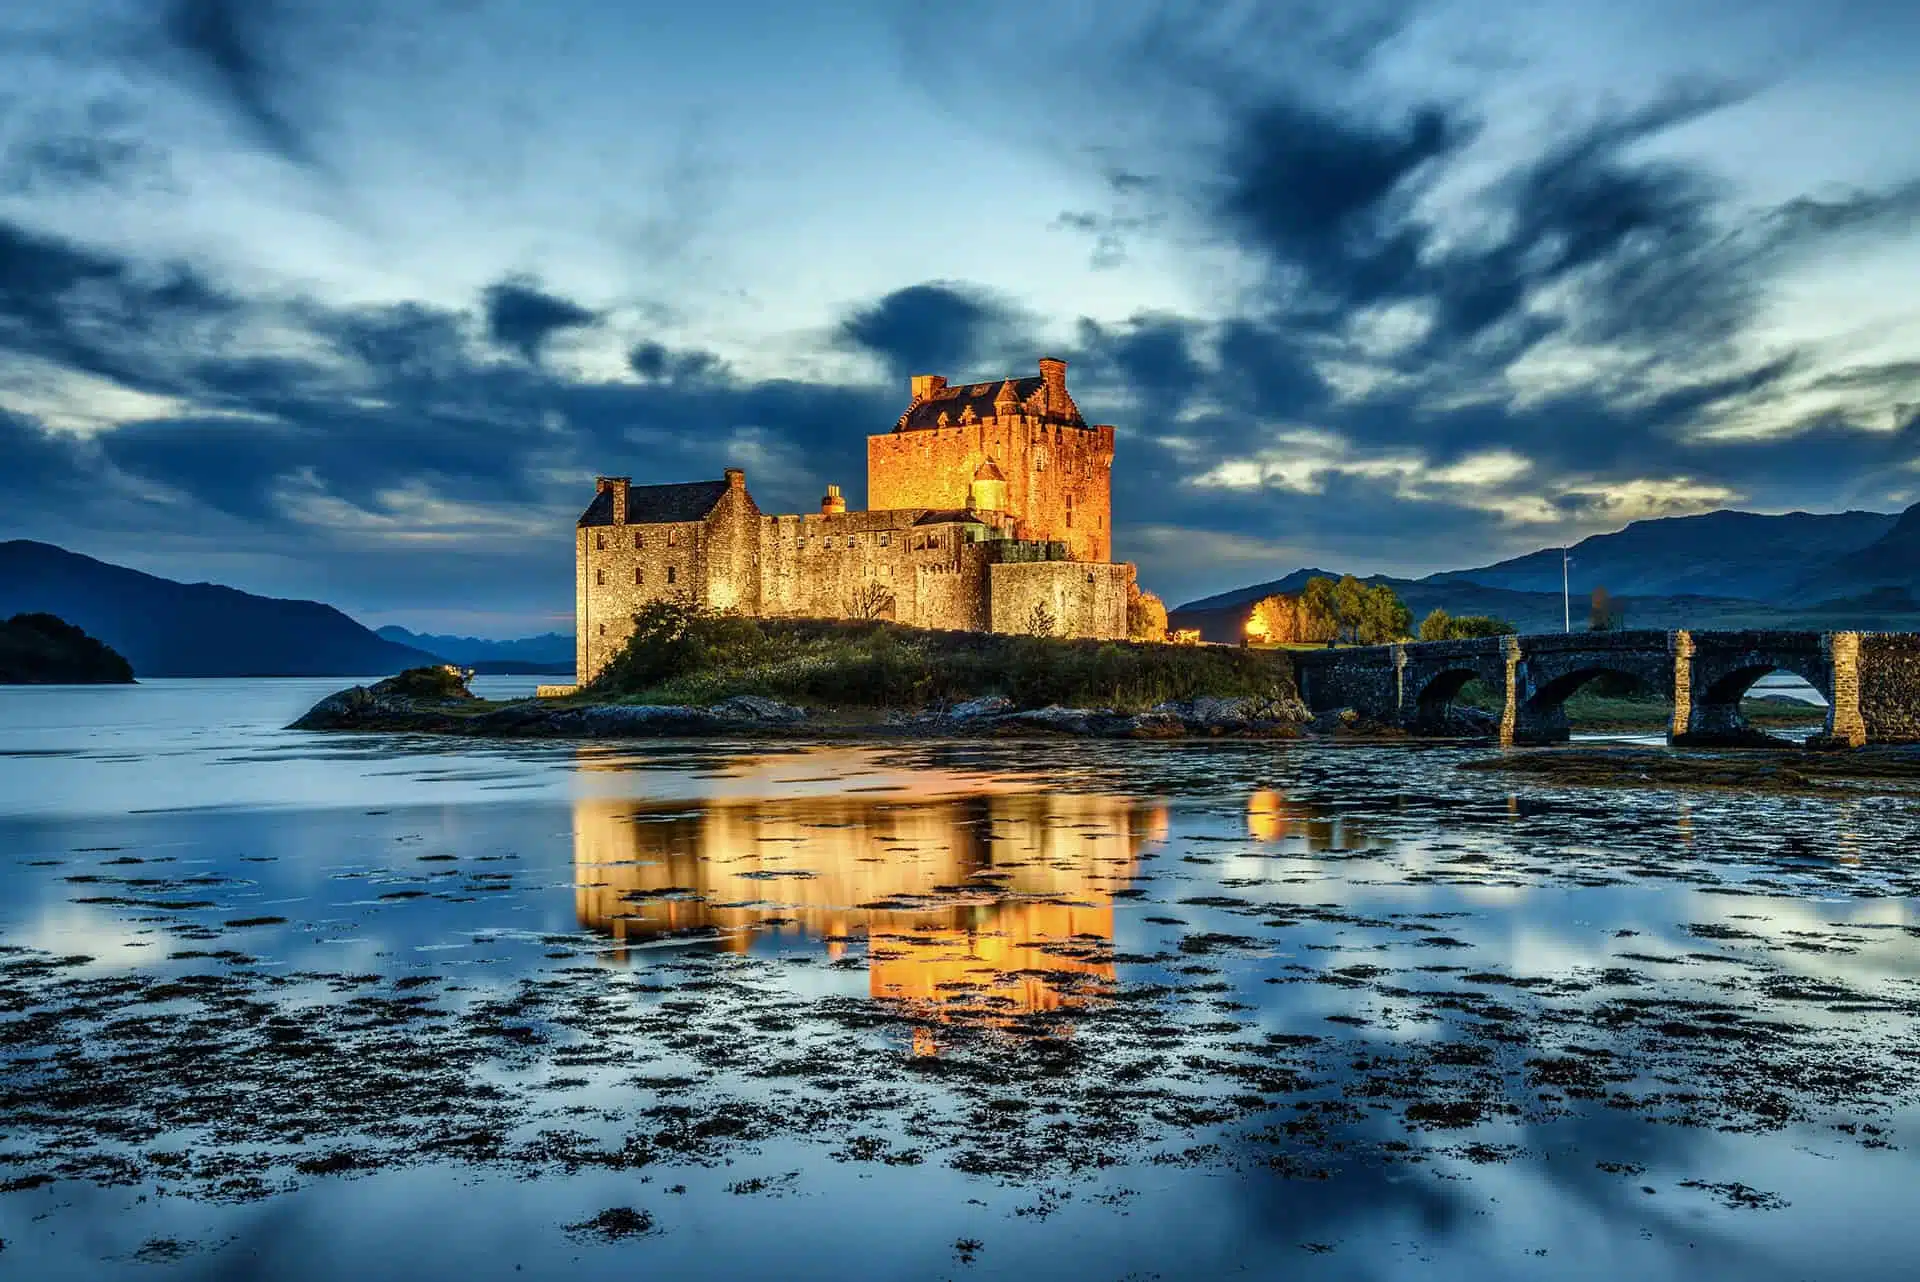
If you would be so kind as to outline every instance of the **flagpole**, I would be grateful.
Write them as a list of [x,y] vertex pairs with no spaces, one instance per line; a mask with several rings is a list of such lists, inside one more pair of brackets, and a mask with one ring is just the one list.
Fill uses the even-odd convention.
[[1570,589],[1568,548],[1563,545],[1563,632],[1570,633]]

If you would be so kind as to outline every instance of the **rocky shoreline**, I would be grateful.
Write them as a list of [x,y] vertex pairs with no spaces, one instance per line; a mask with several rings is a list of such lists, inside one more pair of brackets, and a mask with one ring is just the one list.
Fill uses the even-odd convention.
[[[746,735],[770,737],[907,737],[1051,735],[1131,739],[1205,737],[1288,739],[1304,736],[1404,737],[1404,732],[1368,725],[1346,712],[1312,716],[1297,698],[1202,697],[1163,704],[1140,712],[1053,706],[1021,709],[1004,697],[988,696],[950,705],[908,710],[809,710],[761,696],[740,695],[706,706],[593,703],[576,699],[532,699],[492,704],[477,699],[461,686],[426,694],[405,675],[368,686],[357,686],[325,697],[289,728],[307,730],[414,733],[503,738],[656,738]],[[1458,732],[1467,737],[1486,732],[1473,718],[1462,718]]]

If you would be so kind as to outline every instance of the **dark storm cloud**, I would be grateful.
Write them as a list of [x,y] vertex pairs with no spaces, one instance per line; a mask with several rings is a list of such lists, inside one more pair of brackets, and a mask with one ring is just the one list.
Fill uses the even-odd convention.
[[945,372],[957,379],[984,363],[1004,359],[1024,328],[1018,311],[983,289],[951,282],[929,282],[898,289],[845,319],[837,334],[845,345],[879,358],[896,379],[918,373]]
[[484,311],[488,336],[494,341],[517,352],[530,364],[538,364],[548,340],[561,331],[591,327],[599,322],[599,314],[563,297],[544,291],[531,277],[515,276],[489,286],[484,293]]
[[307,132],[296,122],[286,103],[287,70],[280,60],[287,10],[284,0],[165,0],[160,29],[168,50],[187,64],[196,79],[217,97],[263,145],[282,158],[306,167],[316,163],[315,151]]
[[[253,550],[316,567],[356,563],[355,579],[401,599],[494,598],[504,592],[539,601],[564,569],[564,548],[496,528],[537,511],[539,524],[561,528],[590,497],[594,472],[617,471],[658,480],[716,475],[729,463],[747,466],[760,501],[786,510],[813,505],[825,480],[859,489],[865,430],[882,430],[904,403],[897,388],[735,377],[714,353],[644,340],[630,354],[638,381],[577,381],[537,363],[496,359],[486,346],[500,330],[497,290],[464,311],[417,304],[357,307],[236,301],[177,269],[153,274],[109,254],[0,226],[0,351],[29,352],[66,369],[114,377],[100,344],[124,350],[125,383],[176,396],[194,409],[127,423],[83,443],[20,416],[0,417],[0,447],[10,463],[0,482],[8,532],[60,538],[94,522],[108,542],[192,539],[211,517],[253,533]],[[506,334],[535,355],[566,306],[518,311]],[[423,527],[448,531],[393,558],[365,559],[384,535]],[[202,343],[186,321],[211,310],[231,325],[232,341]],[[256,334],[298,335],[294,355],[258,351]]]
[[727,368],[711,352],[676,350],[654,341],[644,341],[633,346],[628,353],[628,367],[640,378],[647,381],[680,383],[708,381],[724,377]]
[[1299,102],[1279,100],[1256,107],[1239,120],[1222,164],[1228,177],[1217,212],[1230,229],[1303,277],[1308,291],[1303,312],[1368,303],[1401,291],[1417,271],[1421,239],[1400,205],[1411,177],[1435,160],[1461,147],[1470,135],[1469,127],[1437,107],[1418,108],[1401,124],[1378,126]]
[[233,314],[240,306],[191,267],[178,263],[151,270],[112,254],[86,248],[0,220],[0,351],[38,358],[147,391],[168,391],[177,387],[174,346],[189,332]]

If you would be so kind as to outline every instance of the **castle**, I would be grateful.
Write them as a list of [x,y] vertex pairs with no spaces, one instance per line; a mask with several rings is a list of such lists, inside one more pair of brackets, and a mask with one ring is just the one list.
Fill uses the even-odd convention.
[[936,374],[912,377],[910,402],[889,433],[868,437],[868,511],[848,511],[838,486],[828,486],[818,513],[765,515],[749,495],[742,470],[729,467],[718,481],[634,486],[628,477],[598,477],[595,497],[576,525],[577,681],[589,682],[624,645],[639,607],[662,596],[762,616],[883,618],[927,628],[1021,633],[1049,626],[1056,635],[1124,639],[1134,566],[1111,562],[1111,474],[1115,429],[1087,423],[1066,388],[1064,360],[1041,359],[1039,376],[955,386]]

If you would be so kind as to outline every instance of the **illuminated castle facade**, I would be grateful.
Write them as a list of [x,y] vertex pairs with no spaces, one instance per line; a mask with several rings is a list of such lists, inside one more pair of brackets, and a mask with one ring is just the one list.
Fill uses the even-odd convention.
[[629,477],[603,477],[576,530],[577,681],[589,682],[623,646],[639,607],[661,597],[681,597],[699,605],[765,616],[885,618],[920,627],[1124,639],[1133,566],[1111,561],[1111,477],[1115,429],[1086,423],[1065,385],[1066,362],[1042,358],[1037,376],[952,387],[937,374],[913,377],[910,404],[888,433],[868,437],[868,510],[848,511],[838,486],[829,486],[817,513],[764,514],[747,491],[743,470],[729,468],[719,481],[634,485]]

